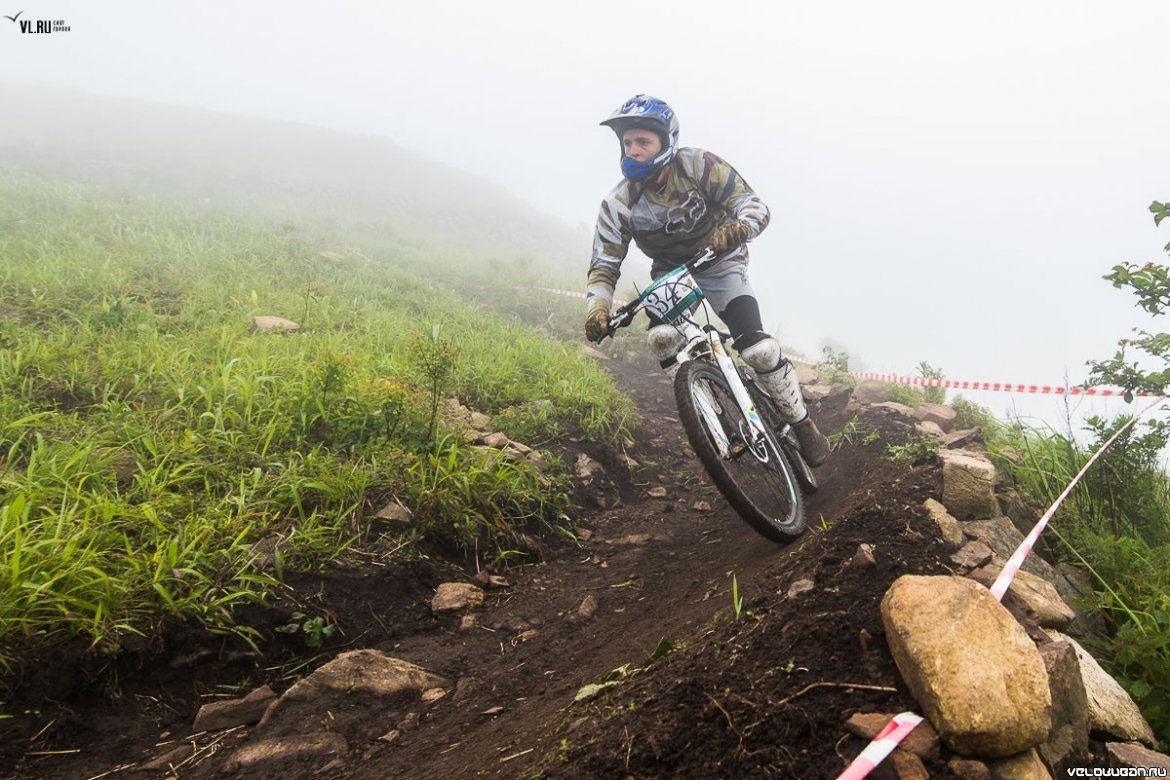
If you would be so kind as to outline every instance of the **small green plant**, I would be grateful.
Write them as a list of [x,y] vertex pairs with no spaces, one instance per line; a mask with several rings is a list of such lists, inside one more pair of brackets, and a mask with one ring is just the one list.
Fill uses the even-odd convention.
[[321,616],[309,617],[305,614],[300,612],[295,612],[290,617],[290,622],[284,626],[276,627],[275,631],[288,634],[303,634],[304,641],[307,647],[314,649],[320,648],[326,640],[334,635],[336,627]]
[[430,395],[429,441],[433,444],[437,444],[438,411],[441,400],[456,366],[459,350],[452,342],[440,335],[441,324],[434,324],[429,335],[416,334],[409,343],[408,354],[412,364],[423,376]]
[[[946,388],[940,385],[936,386],[926,385],[923,389],[923,395],[926,402],[941,404],[945,402]],[[918,365],[919,374],[923,379],[930,380],[942,380],[946,378],[941,369],[931,366],[927,361],[921,361]]]
[[898,466],[909,467],[932,459],[938,452],[941,442],[934,436],[911,436],[905,443],[897,445],[893,444],[887,445],[883,457],[890,462]]
[[858,417],[855,415],[840,429],[830,434],[828,437],[832,451],[838,451],[843,444],[852,444],[855,437],[859,434],[862,429],[862,425]]
[[737,621],[741,618],[743,611],[743,599],[738,587],[737,577],[732,572],[731,593],[732,603]]

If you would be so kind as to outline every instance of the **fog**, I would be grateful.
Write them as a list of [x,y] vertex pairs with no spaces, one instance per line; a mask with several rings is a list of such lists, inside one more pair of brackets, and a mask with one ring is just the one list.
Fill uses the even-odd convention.
[[[597,123],[634,92],[651,93],[670,102],[680,117],[682,145],[706,148],[729,160],[772,208],[773,224],[752,245],[752,274],[767,325],[786,343],[816,355],[826,339],[846,346],[870,370],[911,375],[923,359],[957,379],[1053,384],[1084,380],[1086,360],[1111,356],[1118,339],[1150,319],[1100,277],[1119,261],[1162,261],[1169,231],[1155,229],[1147,206],[1170,197],[1169,2],[1149,0],[1111,4],[1083,2],[965,3],[946,1],[797,3],[602,2],[577,5],[509,1],[376,5],[356,2],[84,3],[9,4],[3,15],[63,20],[71,29],[47,35],[21,34],[15,22],[0,18],[0,84],[62,88],[371,134],[498,184],[578,235],[582,283],[591,247],[591,228],[600,199],[620,178],[617,141]],[[1000,413],[1012,408],[1051,419],[1060,412],[1054,401],[987,393],[966,394]],[[630,263],[631,274],[645,282],[644,266]],[[1120,411],[1119,402],[1100,402],[1102,411]]]

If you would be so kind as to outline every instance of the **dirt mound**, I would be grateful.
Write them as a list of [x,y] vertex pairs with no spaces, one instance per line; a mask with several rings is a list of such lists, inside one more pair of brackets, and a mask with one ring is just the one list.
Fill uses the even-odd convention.
[[[405,712],[386,713],[375,734],[347,734],[349,753],[333,763],[304,761],[281,778],[627,777],[833,777],[864,745],[842,728],[846,716],[858,710],[898,711],[915,707],[899,680],[882,634],[878,602],[891,581],[905,572],[944,572],[945,555],[920,504],[940,492],[937,466],[898,467],[881,457],[886,443],[904,438],[908,426],[874,412],[863,421],[876,436],[852,435],[818,473],[823,488],[808,504],[809,534],[786,548],[763,540],[734,515],[703,474],[677,425],[670,385],[660,375],[615,361],[612,370],[646,416],[633,445],[621,453],[587,447],[607,471],[602,490],[581,494],[589,508],[573,521],[580,538],[541,540],[542,563],[505,571],[510,587],[491,591],[473,626],[430,614],[428,602],[440,581],[467,581],[474,573],[461,562],[432,559],[294,578],[286,600],[248,616],[265,638],[262,657],[228,648],[205,637],[187,637],[121,662],[115,675],[97,670],[67,686],[38,686],[33,674],[6,701],[19,716],[4,723],[8,736],[0,748],[0,774],[10,778],[217,777],[249,729],[209,735],[191,734],[198,706],[270,684],[277,693],[342,651],[370,647],[411,662],[452,681],[450,694]],[[319,649],[306,648],[302,638],[275,632],[294,611],[328,615],[340,630]],[[619,668],[640,667],[664,639],[674,650],[600,696],[575,704],[576,692]],[[823,401],[817,417],[827,431],[839,430],[852,419],[841,394]],[[853,561],[861,544],[873,547],[873,563]],[[743,598],[738,616],[732,601],[732,576]],[[570,461],[584,447],[568,442]]]

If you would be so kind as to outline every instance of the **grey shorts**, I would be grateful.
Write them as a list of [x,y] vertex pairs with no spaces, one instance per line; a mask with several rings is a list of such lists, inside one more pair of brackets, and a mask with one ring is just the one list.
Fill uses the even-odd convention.
[[747,265],[740,263],[724,263],[694,276],[707,299],[717,314],[722,315],[731,301],[741,296],[756,297],[747,276]]

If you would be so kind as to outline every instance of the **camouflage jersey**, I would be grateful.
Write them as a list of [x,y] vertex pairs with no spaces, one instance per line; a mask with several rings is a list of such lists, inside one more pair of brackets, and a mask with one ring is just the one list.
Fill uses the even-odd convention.
[[[650,190],[641,183],[623,181],[603,200],[599,214],[587,284],[587,306],[601,305],[599,299],[612,304],[613,295],[631,238],[643,253],[653,261],[651,272],[655,278],[697,255],[709,245],[711,236],[717,226],[727,221],[740,220],[749,226],[752,239],[761,233],[771,219],[768,208],[730,164],[714,154],[698,148],[681,148],[669,165],[668,179],[661,191]],[[724,253],[719,262],[747,263],[748,255],[746,244]]]

